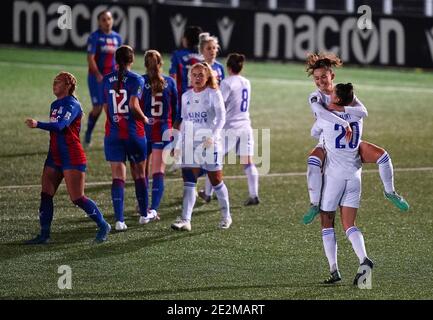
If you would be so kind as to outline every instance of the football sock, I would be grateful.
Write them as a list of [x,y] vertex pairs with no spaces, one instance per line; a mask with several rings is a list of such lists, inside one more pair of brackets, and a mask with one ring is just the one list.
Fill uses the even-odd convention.
[[182,219],[191,221],[192,212],[195,204],[196,198],[196,183],[192,182],[184,182],[183,204],[182,213]]
[[338,269],[337,258],[337,250],[338,248],[334,228],[325,228],[323,229],[322,230],[322,237],[325,254],[328,260],[328,261],[330,268],[331,273]]
[[158,172],[160,173],[157,173],[153,174],[152,187],[152,200],[151,209],[158,210],[164,191],[164,173]]
[[86,138],[86,143],[90,143],[92,133],[95,126],[96,122],[98,118],[93,116],[92,113],[89,113],[88,120],[87,130],[85,136],[86,134],[85,140]]
[[117,221],[124,222],[124,188],[125,184],[124,180],[120,179],[113,179],[112,184],[111,192],[113,208],[114,210],[115,220]]
[[386,193],[392,193],[395,191],[394,186],[393,167],[391,159],[391,158],[386,151],[377,161],[376,163],[378,164],[379,169],[379,173]]
[[214,187],[215,192],[217,196],[221,212],[223,218],[226,219],[230,217],[230,210],[229,197],[228,190],[226,186],[223,181],[221,183]]
[[322,184],[322,174],[321,170],[322,162],[318,157],[314,156],[309,156],[307,164],[307,180],[308,190],[310,198],[310,203],[314,205],[318,205],[320,201]]
[[145,178],[139,178],[134,181],[135,185],[135,191],[136,197],[139,207],[141,216],[147,216],[148,202],[148,191],[147,182]]
[[346,230],[346,235],[349,240],[352,244],[353,249],[359,260],[360,264],[362,263],[367,256],[364,240],[363,236],[361,232],[356,226],[352,226]]
[[213,195],[213,191],[214,191],[213,187],[208,176],[206,176],[205,183],[205,193],[207,196],[211,196]]
[[72,202],[86,212],[89,218],[90,218],[100,227],[106,224],[102,214],[96,204],[90,199],[85,196],[82,196],[82,197]]
[[255,165],[253,164],[249,164],[244,167],[244,171],[247,177],[248,183],[249,196],[252,198],[258,197],[258,182],[259,176],[258,171]]
[[39,212],[39,218],[41,229],[41,236],[45,237],[49,237],[50,235],[50,229],[53,218],[53,196],[50,195],[44,192],[41,192],[41,196]]

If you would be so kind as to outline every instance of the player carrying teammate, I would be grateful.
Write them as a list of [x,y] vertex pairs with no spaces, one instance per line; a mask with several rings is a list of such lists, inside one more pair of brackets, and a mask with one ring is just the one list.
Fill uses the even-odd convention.
[[[335,54],[329,53],[321,53],[317,54],[310,54],[307,58],[307,71],[308,75],[313,75],[314,81],[318,89],[309,96],[309,102],[316,119],[321,119],[343,126],[346,132],[346,138],[350,141],[351,130],[348,122],[344,119],[340,118],[331,112],[332,105],[330,102],[330,96],[334,87],[333,82],[335,75],[332,68],[342,66],[342,62]],[[385,190],[383,195],[402,211],[408,211],[409,205],[405,199],[396,193],[394,186],[394,177],[393,166],[389,154],[383,149],[375,145],[365,141],[361,141],[359,148],[359,152],[363,163],[378,163],[380,176]],[[311,205],[308,211],[303,218],[303,222],[307,224],[312,222],[319,211],[319,207],[322,185],[322,165],[325,156],[322,142],[320,136],[320,130],[314,125],[312,129],[312,135],[319,140],[319,144],[315,147],[308,157],[307,178],[308,187]],[[349,105],[344,107],[339,107],[335,110],[343,110],[347,113],[356,116],[363,116],[367,114],[366,109],[358,99],[354,95],[354,99]]]
[[[329,263],[331,275],[323,282],[330,284],[342,280],[338,267],[337,258],[337,245],[334,228],[336,210],[340,205],[341,220],[344,230],[359,260],[360,265],[368,267],[371,271],[373,263],[367,256],[363,236],[360,230],[355,226],[355,222],[361,196],[361,179],[362,165],[359,150],[363,128],[363,122],[362,117],[343,111],[337,111],[337,115],[348,122],[352,132],[350,139],[345,140],[346,128],[340,124],[336,124],[320,118],[317,121],[317,128],[322,130],[323,145],[326,152],[326,159],[324,171],[324,183],[320,208],[320,213],[322,229],[322,237],[325,253]],[[349,105],[354,100],[353,85],[349,84],[336,84],[331,94],[331,102],[341,107]],[[358,286],[358,281],[362,274],[357,272],[353,283]]]

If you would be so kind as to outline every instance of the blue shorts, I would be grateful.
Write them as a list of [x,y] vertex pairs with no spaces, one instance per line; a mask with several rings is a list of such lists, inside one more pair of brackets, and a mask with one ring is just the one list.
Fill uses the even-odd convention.
[[49,154],[44,165],[45,166],[55,169],[55,170],[61,172],[62,174],[64,170],[77,170],[83,172],[87,171],[86,170],[86,164],[76,165],[62,165],[60,166],[56,165],[50,156]]
[[99,83],[97,81],[96,76],[88,74],[88,84],[91,100],[92,105],[95,106],[102,105],[103,103],[103,82]]
[[104,145],[105,157],[107,161],[114,162],[126,162],[126,159],[133,163],[138,163],[143,161],[147,159],[147,141],[146,137],[132,137],[128,139],[117,139],[108,137],[104,137]]

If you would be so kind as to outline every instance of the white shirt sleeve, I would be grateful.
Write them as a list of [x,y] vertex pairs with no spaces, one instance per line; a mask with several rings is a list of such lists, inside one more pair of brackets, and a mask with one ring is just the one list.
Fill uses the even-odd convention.
[[311,95],[309,99],[310,106],[313,112],[318,119],[322,119],[332,123],[338,124],[344,127],[345,128],[349,125],[347,121],[339,117],[333,113],[328,110],[327,110],[320,104],[320,100],[317,96]]
[[346,113],[362,118],[368,116],[368,112],[366,108],[359,99],[355,96],[354,95],[354,99],[351,105],[344,108]]
[[220,85],[220,87],[224,103],[226,103],[231,92],[231,90],[230,86],[227,82],[226,80],[223,80]]
[[215,90],[214,94],[212,96],[213,99],[212,104],[215,111],[215,125],[212,132],[214,139],[219,137],[222,129],[224,127],[225,121],[226,112],[225,108],[222,94],[220,90]]

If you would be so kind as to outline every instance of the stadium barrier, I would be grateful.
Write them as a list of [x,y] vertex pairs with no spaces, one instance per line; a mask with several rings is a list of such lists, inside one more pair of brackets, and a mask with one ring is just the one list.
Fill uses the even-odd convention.
[[5,0],[3,4],[1,24],[4,31],[0,36],[0,43],[35,47],[39,46],[66,49],[85,50],[88,34],[97,28],[96,16],[102,10],[108,8],[113,12],[114,22],[114,29],[118,31],[126,42],[141,52],[149,48],[155,48],[164,53],[169,53],[179,46],[184,28],[188,25],[199,25],[205,30],[219,37],[223,56],[230,52],[243,52],[248,58],[261,59],[273,59],[287,61],[304,61],[307,52],[322,50],[333,51],[339,54],[346,63],[365,65],[431,68],[433,60],[433,20],[425,17],[384,16],[366,12],[349,14],[348,13],[330,14],[299,11],[294,12],[256,11],[246,9],[193,7],[164,5],[156,2],[152,5],[142,5],[135,3],[124,3],[64,2],[64,6],[58,2],[43,0],[33,1],[15,0]]

